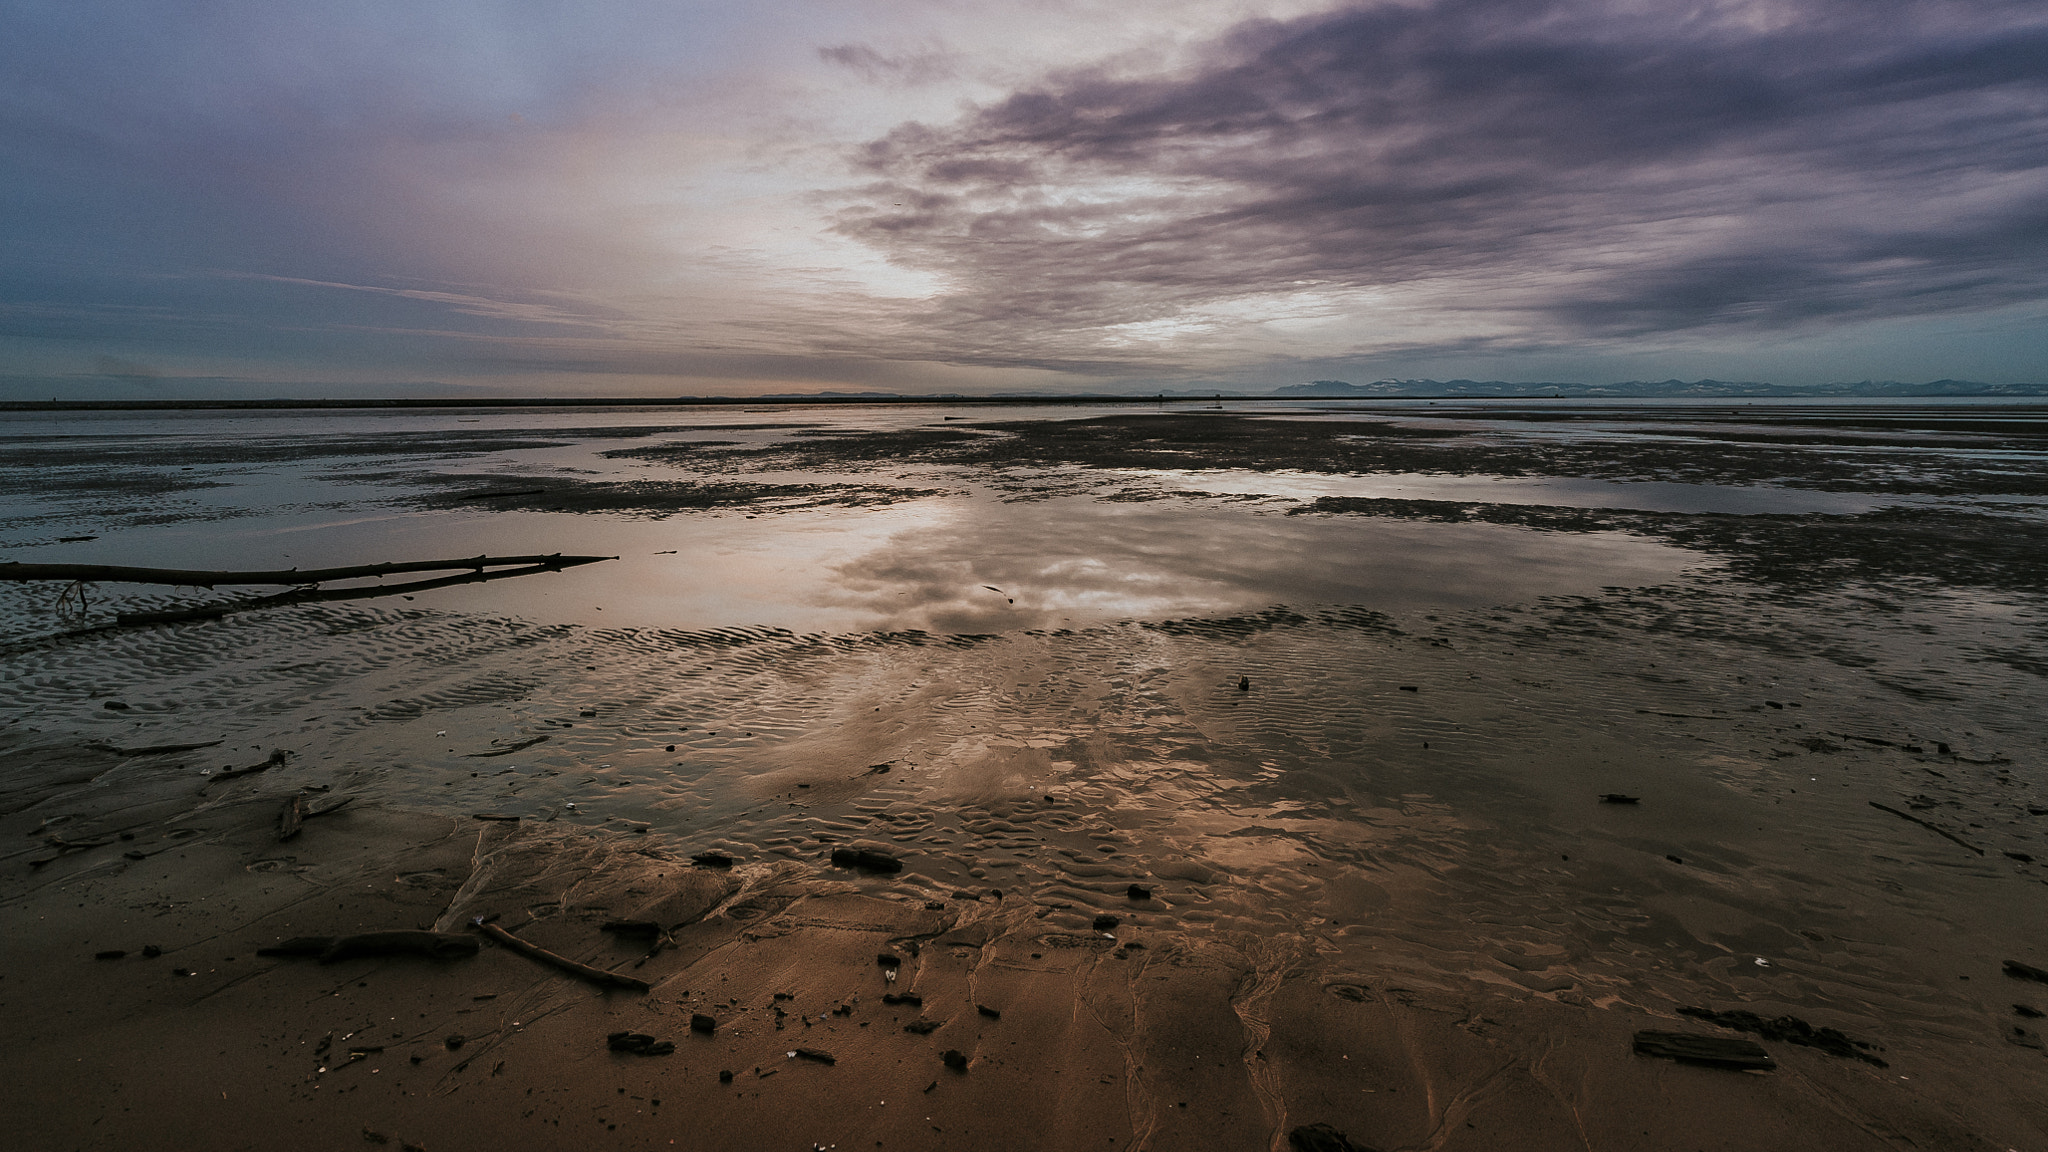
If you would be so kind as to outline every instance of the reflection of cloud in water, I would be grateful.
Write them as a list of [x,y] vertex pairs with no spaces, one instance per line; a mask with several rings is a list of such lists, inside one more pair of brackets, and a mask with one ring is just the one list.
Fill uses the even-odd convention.
[[980,504],[973,515],[956,516],[896,535],[872,552],[834,567],[835,582],[819,594],[820,602],[865,615],[871,627],[979,633],[1124,619],[1211,615],[1286,603],[1347,603],[1388,610],[1475,605],[1663,581],[1701,561],[1690,552],[1620,533],[1551,534],[1513,526],[1280,517],[1210,504],[1159,503],[1124,505],[1065,499],[1018,504]]

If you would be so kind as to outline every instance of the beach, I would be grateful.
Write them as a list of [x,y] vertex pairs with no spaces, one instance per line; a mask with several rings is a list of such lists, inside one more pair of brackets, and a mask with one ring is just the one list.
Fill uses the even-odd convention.
[[[474,586],[121,627],[116,611],[231,601],[230,590],[105,588],[67,617],[52,586],[4,585],[0,741],[0,1096],[24,1148],[745,1148],[2014,1149],[2048,1147],[2047,1009],[2048,783],[2041,770],[2043,421],[2026,407],[1618,407],[1191,410],[782,409],[775,412],[249,416],[11,423],[3,559],[258,568],[530,551],[620,555],[619,561]],[[1759,1044],[1772,1067],[1746,1070],[1638,1052],[1645,1030]],[[409,953],[257,955],[293,940],[403,931]],[[610,986],[515,951],[489,928],[630,982]]]

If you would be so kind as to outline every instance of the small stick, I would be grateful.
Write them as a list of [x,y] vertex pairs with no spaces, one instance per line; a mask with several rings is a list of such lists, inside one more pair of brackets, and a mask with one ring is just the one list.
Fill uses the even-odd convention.
[[468,754],[470,758],[496,757],[509,755],[548,740],[550,735],[543,734],[513,743],[508,746],[489,750],[477,753]]
[[572,960],[523,940],[497,925],[488,923],[479,917],[472,921],[474,926],[502,944],[542,962],[596,983],[644,991],[651,989],[652,984],[647,981],[598,968]]
[[1928,829],[1981,856],[1985,854],[1985,850],[1969,843],[1938,826],[1897,809],[1875,801],[1869,801],[1870,806],[1889,813]]
[[283,749],[274,749],[268,759],[258,764],[238,769],[225,769],[208,777],[202,787],[202,791],[212,783],[262,772],[285,762],[290,753]]

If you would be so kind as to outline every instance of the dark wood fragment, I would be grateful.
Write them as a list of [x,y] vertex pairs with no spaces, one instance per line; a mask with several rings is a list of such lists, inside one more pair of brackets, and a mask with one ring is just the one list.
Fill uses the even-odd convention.
[[1737,1069],[1771,1070],[1776,1067],[1774,1059],[1762,1048],[1752,1041],[1685,1033],[1646,1030],[1635,1033],[1633,1040],[1634,1050],[1639,1054],[1670,1058],[1686,1062]]
[[647,992],[653,985],[648,981],[598,968],[572,960],[523,940],[498,925],[484,922],[480,916],[471,922],[474,926],[500,943],[540,961],[577,976],[597,983]]
[[2008,976],[2048,983],[2048,971],[2016,960],[2007,959],[2003,963],[2003,970]]
[[659,1040],[648,1034],[629,1031],[608,1033],[607,1044],[609,1050],[650,1056],[671,1054],[676,1050],[673,1041]]
[[1352,1141],[1345,1134],[1326,1123],[1317,1123],[1292,1129],[1289,1134],[1289,1146],[1292,1152],[1376,1152],[1372,1148]]

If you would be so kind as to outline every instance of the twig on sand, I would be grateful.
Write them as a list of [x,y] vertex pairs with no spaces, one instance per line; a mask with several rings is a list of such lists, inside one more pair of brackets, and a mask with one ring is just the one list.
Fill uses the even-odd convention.
[[478,917],[471,921],[476,928],[505,946],[574,975],[596,983],[642,991],[651,990],[652,984],[647,981],[584,964],[525,941],[499,926],[489,923]]
[[1970,843],[1934,824],[1887,805],[1874,801],[1869,801],[1870,806],[1889,813],[1930,830],[1965,848],[1980,856],[1985,855],[1985,850]]
[[137,748],[122,748],[103,743],[97,743],[90,745],[121,757],[134,757],[200,750],[225,743],[223,738],[210,741],[156,745]]
[[276,748],[264,762],[240,768],[224,769],[209,776],[202,786],[202,791],[213,783],[263,772],[273,767],[283,764],[290,755],[289,751]]
[[468,754],[470,758],[479,758],[505,756],[549,740],[549,734],[540,734],[524,740],[518,741],[508,746],[496,748],[481,752]]

